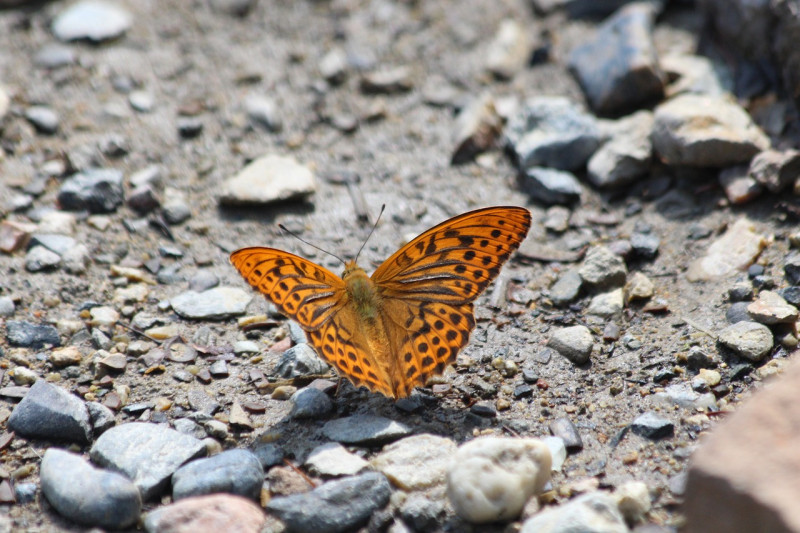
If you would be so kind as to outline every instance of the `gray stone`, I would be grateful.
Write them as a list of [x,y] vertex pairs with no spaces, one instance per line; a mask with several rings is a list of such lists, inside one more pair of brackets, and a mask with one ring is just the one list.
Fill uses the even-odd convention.
[[40,467],[40,478],[43,494],[48,501],[61,515],[70,520],[86,526],[111,529],[125,529],[135,524],[140,515],[142,503],[140,494],[136,486],[126,477],[117,473],[95,468],[80,456],[60,449],[51,448],[46,451]]
[[50,107],[42,105],[35,105],[26,109],[25,114],[26,119],[35,127],[38,132],[51,135],[56,133],[59,128],[59,118],[56,112]]
[[35,246],[42,246],[55,253],[61,256],[69,250],[75,247],[78,244],[75,238],[64,235],[52,233],[36,233],[31,236],[31,240],[29,246],[31,249]]
[[89,414],[83,401],[77,397],[60,388],[41,379],[36,381],[19,404],[14,408],[8,421],[8,428],[25,437],[74,442],[82,444],[90,442],[92,431]]
[[347,75],[348,62],[346,53],[343,48],[335,47],[328,51],[322,58],[319,63],[319,71],[323,78],[330,83],[335,84],[339,84],[343,82]]
[[6,336],[7,341],[13,346],[29,347],[35,349],[40,349],[47,345],[60,347],[61,343],[57,328],[51,325],[39,325],[24,321],[6,321],[6,327],[7,331]]
[[531,198],[547,205],[556,204],[571,204],[579,201],[582,191],[581,184],[571,172],[543,167],[529,167],[524,170],[521,180],[522,189],[531,196]]
[[752,321],[752,320],[748,311],[749,302],[736,302],[730,306],[726,312],[726,320],[731,324],[746,321]]
[[384,417],[366,414],[357,414],[352,416],[327,421],[322,428],[322,432],[328,439],[345,444],[354,444],[367,446],[386,443],[402,438],[410,433],[410,428],[404,424]]
[[589,181],[599,188],[612,188],[630,184],[649,173],[652,161],[652,144],[650,137],[654,121],[653,113],[646,111],[640,111],[634,114],[619,120],[614,126],[614,132],[612,138],[598,149],[589,160],[587,166],[587,177]]
[[645,233],[637,232],[632,234],[630,240],[633,251],[638,257],[650,260],[654,259],[658,253],[660,242],[660,238],[656,235],[652,233]]
[[50,43],[43,46],[36,54],[34,58],[34,63],[41,68],[54,69],[75,63],[76,59],[74,51],[70,48],[64,45],[57,43]]
[[341,444],[335,443],[327,443],[319,446],[310,452],[306,459],[305,464],[311,471],[319,475],[330,476],[337,476],[354,475],[369,467],[369,463],[360,457],[348,451]]
[[298,163],[294,158],[278,155],[268,154],[251,162],[235,176],[225,181],[221,186],[220,203],[228,205],[241,205],[245,204],[261,205],[275,202],[292,201],[306,198],[314,193],[317,187],[316,180],[312,171],[308,166]]
[[177,314],[184,318],[200,320],[222,320],[244,314],[247,306],[252,299],[252,294],[240,288],[228,287],[218,287],[201,292],[187,291],[170,299],[170,304]]
[[635,419],[631,424],[631,430],[633,433],[646,438],[654,440],[673,436],[674,432],[674,424],[670,421],[662,417],[651,411],[648,411]]
[[11,297],[5,296],[0,296],[0,317],[9,317],[13,315],[15,311],[15,305],[14,301]]
[[690,409],[717,410],[717,405],[713,393],[700,394],[692,389],[690,383],[678,383],[678,384],[667,386],[663,392],[658,392],[653,395],[653,399],[657,402],[662,404],[671,406],[676,405],[686,409]]
[[800,285],[800,253],[796,252],[792,252],[784,258],[784,274],[788,282],[793,285]]
[[389,482],[382,474],[371,472],[357,476],[328,482],[306,493],[274,498],[267,504],[267,510],[280,518],[285,524],[288,532],[304,532],[335,533],[353,530],[365,524],[373,513],[382,508],[388,503],[391,492]]
[[109,408],[98,402],[87,402],[86,405],[89,415],[94,435],[97,436],[101,434],[112,427],[116,424],[114,412]]
[[542,511],[538,513],[524,522],[520,533],[569,533],[573,532],[590,533],[629,533],[629,530],[613,496],[603,492],[592,492],[578,497],[555,508]]
[[25,269],[30,272],[38,272],[52,270],[58,267],[61,262],[61,257],[56,253],[49,250],[43,246],[35,246],[29,249],[25,257]]
[[506,136],[510,147],[515,155],[519,168],[524,169],[534,166],[542,166],[571,171],[581,169],[600,144],[600,132],[595,118],[564,97],[537,97],[528,100],[516,114],[511,117],[506,128]]
[[255,501],[259,498],[264,477],[264,470],[257,456],[250,451],[241,449],[226,450],[211,457],[192,461],[178,469],[172,477],[173,499],[177,500],[183,498],[220,492],[224,492],[239,495]]
[[[790,286],[779,290],[778,293],[781,297],[789,303],[795,306],[800,306],[800,286]],[[2,309],[2,298],[0,298],[0,310]],[[0,311],[0,316],[4,314]]]
[[656,108],[652,139],[654,148],[663,162],[671,166],[712,167],[726,167],[748,162],[755,154],[770,147],[769,139],[738,104],[727,100],[704,95],[684,94],[669,100]]
[[249,95],[244,102],[244,107],[249,119],[253,124],[263,128],[271,132],[278,132],[282,129],[283,124],[278,113],[278,107],[273,99],[263,95]]
[[532,46],[531,32],[528,28],[517,20],[509,18],[502,21],[487,51],[486,67],[491,73],[500,78],[509,79],[525,67],[529,60]]
[[773,347],[774,341],[772,333],[768,327],[762,324],[756,322],[746,321],[742,321],[729,326],[721,331],[718,338],[719,342],[747,360],[754,362],[760,361],[769,354]]
[[409,91],[413,88],[414,82],[412,69],[407,66],[387,66],[364,74],[360,81],[360,88],[363,93],[368,94],[397,94]]
[[667,95],[671,97],[683,93],[706,94],[717,97],[724,97],[727,93],[732,93],[734,84],[732,74],[726,66],[703,56],[678,54],[669,54],[659,58],[661,67],[671,81],[667,88]]
[[791,149],[786,151],[766,150],[753,157],[750,163],[748,175],[758,183],[773,193],[778,193],[792,186],[800,174],[800,151]]
[[123,202],[122,173],[114,169],[88,169],[80,173],[73,175],[64,182],[59,191],[58,198],[59,205],[65,210],[88,210],[93,213],[100,213],[113,212]]
[[578,272],[585,283],[593,287],[601,288],[610,287],[622,287],[626,281],[627,269],[622,258],[615,254],[605,246],[599,245],[589,249]]
[[621,315],[624,307],[624,291],[621,287],[610,291],[597,294],[591,300],[589,305],[586,310],[586,314],[603,318],[613,318]]
[[65,251],[61,258],[63,270],[68,273],[77,275],[85,273],[91,261],[90,253],[88,247],[83,244],[78,244],[75,246]]
[[118,37],[125,33],[132,24],[132,17],[127,11],[113,4],[98,0],[85,0],[72,5],[55,17],[52,23],[52,30],[56,37],[63,41],[86,39],[97,42]]
[[328,365],[322,360],[319,357],[311,346],[304,342],[285,351],[282,355],[276,367],[276,373],[284,378],[289,379],[301,376],[312,375],[319,375],[324,374],[329,371]]
[[265,471],[273,466],[282,464],[285,454],[284,450],[274,443],[261,443],[254,445],[252,451],[259,460],[262,466]]
[[566,449],[572,452],[580,451],[583,447],[583,443],[577,428],[569,418],[561,417],[550,422],[549,429],[553,436],[558,437],[562,440]]
[[170,478],[181,465],[206,453],[206,446],[199,440],[161,425],[135,422],[121,425],[110,429],[101,435],[91,448],[90,455],[95,463],[123,473],[132,479],[141,492],[144,501],[160,496],[168,486]]
[[646,3],[635,3],[620,10],[601,25],[593,38],[573,50],[569,58],[569,66],[576,75],[593,109],[600,113],[618,113],[635,109],[645,104],[660,100],[664,95],[665,76],[660,68],[652,35],[656,12],[651,5]]
[[421,493],[411,493],[403,502],[399,510],[400,516],[404,522],[410,526],[412,531],[434,531],[438,529],[442,518],[446,510],[444,501],[430,498]]
[[218,286],[220,281],[218,276],[211,271],[203,269],[194,274],[189,280],[189,290],[197,292],[201,292]]
[[333,403],[329,396],[324,392],[313,387],[307,387],[297,391],[291,398],[293,405],[289,415],[296,419],[311,419],[324,417],[333,411]]
[[548,347],[552,348],[577,365],[585,364],[589,359],[593,346],[593,341],[591,332],[587,327],[579,325],[559,329],[554,331],[548,341]]
[[550,297],[554,304],[560,306],[567,305],[577,299],[580,294],[583,281],[579,273],[575,270],[566,270],[550,288]]

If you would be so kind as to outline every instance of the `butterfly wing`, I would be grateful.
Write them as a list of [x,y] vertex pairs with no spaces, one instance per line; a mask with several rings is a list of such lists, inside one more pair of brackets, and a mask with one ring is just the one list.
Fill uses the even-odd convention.
[[381,264],[371,277],[381,296],[384,327],[391,346],[395,349],[392,379],[399,397],[408,395],[415,386],[424,384],[430,376],[442,373],[448,364],[454,362],[457,354],[467,343],[475,324],[472,303],[499,273],[500,268],[526,237],[531,221],[530,214],[526,209],[518,207],[493,207],[469,212],[453,218],[421,234]]
[[344,283],[340,278],[325,268],[293,254],[272,248],[250,247],[234,251],[230,257],[231,262],[252,287],[260,292],[277,307],[280,312],[296,321],[307,331],[318,329],[332,317],[343,306]]

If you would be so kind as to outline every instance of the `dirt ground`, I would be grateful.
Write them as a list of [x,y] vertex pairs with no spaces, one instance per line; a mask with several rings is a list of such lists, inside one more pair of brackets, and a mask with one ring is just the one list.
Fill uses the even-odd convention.
[[[420,413],[399,411],[390,400],[345,385],[336,398],[336,417],[364,411],[403,421],[415,429],[448,436],[460,442],[489,427],[505,434],[547,436],[549,422],[564,415],[574,421],[583,438],[584,450],[571,456],[552,482],[556,489],[592,477],[610,488],[628,480],[645,480],[655,497],[651,522],[672,526],[680,524],[679,497],[669,491],[669,481],[684,470],[698,436],[715,422],[692,423],[692,410],[665,410],[677,424],[675,437],[654,442],[628,434],[615,446],[615,436],[637,416],[651,408],[655,371],[672,367],[693,345],[718,354],[714,340],[689,324],[716,331],[725,325],[726,292],[731,280],[690,285],[682,273],[724,227],[739,216],[751,216],[761,233],[777,237],[761,258],[769,274],[781,280],[780,259],[787,253],[784,235],[791,229],[769,197],[743,208],[728,208],[713,176],[678,177],[673,187],[685,212],[678,217],[664,203],[642,194],[646,186],[603,195],[587,185],[575,225],[562,235],[549,234],[541,225],[546,210],[520,191],[510,158],[497,149],[477,163],[451,167],[454,107],[426,105],[424,91],[446,84],[467,99],[489,92],[497,97],[554,94],[582,101],[582,93],[564,66],[565,55],[595,23],[567,20],[561,14],[539,19],[524,1],[260,1],[244,19],[217,12],[206,1],[121,1],[133,15],[133,25],[123,38],[102,44],[70,43],[79,63],[52,71],[33,66],[33,57],[44,45],[56,42],[48,24],[68,4],[53,2],[0,11],[0,81],[14,100],[4,130],[5,159],[0,170],[0,199],[31,181],[45,162],[64,154],[77,159],[88,155],[129,175],[153,163],[164,166],[167,185],[184,192],[193,211],[188,222],[171,228],[174,242],[151,226],[131,234],[122,223],[139,217],[126,206],[111,215],[111,226],[103,233],[80,220],[75,235],[95,256],[111,252],[130,263],[151,259],[160,245],[182,250],[179,272],[186,280],[201,268],[213,271],[225,285],[246,286],[228,261],[230,250],[260,244],[290,250],[340,272],[339,262],[279,232],[280,222],[322,247],[349,257],[355,254],[370,228],[357,220],[348,188],[327,177],[355,172],[371,218],[386,204],[386,212],[360,258],[369,272],[411,236],[453,215],[484,205],[527,205],[535,220],[528,239],[560,251],[629,236],[637,224],[649,223],[662,240],[657,259],[627,265],[653,278],[669,312],[653,314],[633,305],[618,322],[622,334],[638,339],[642,347],[600,341],[589,365],[579,368],[556,354],[546,365],[537,361],[553,327],[587,323],[601,337],[605,323],[588,320],[581,311],[588,299],[566,310],[547,305],[546,290],[567,264],[511,261],[505,269],[510,290],[532,290],[532,302],[490,309],[492,287],[477,301],[478,328],[445,381],[454,384],[453,393],[426,404]],[[14,319],[47,322],[80,317],[78,308],[86,301],[110,302],[114,289],[107,264],[93,263],[85,275],[26,272],[23,253],[0,255],[1,292],[19,299]],[[222,208],[217,201],[221,183],[253,159],[267,153],[287,154],[317,170],[318,190],[307,202],[278,204],[256,208]],[[299,459],[322,441],[316,430],[322,421],[297,422],[285,419],[291,404],[261,395],[242,375],[254,364],[269,375],[280,354],[266,351],[260,363],[240,357],[229,376],[204,386],[228,411],[233,400],[266,402],[267,412],[251,416],[257,428],[224,445],[246,447],[260,433],[271,432],[285,449]],[[501,20],[513,16],[552,38],[551,61],[525,69],[510,81],[497,81],[484,72],[484,53]],[[356,70],[338,87],[325,87],[318,72],[319,61],[332,46],[343,46],[368,69],[406,64],[414,70],[414,88],[406,93],[378,96],[361,93]],[[210,328],[209,344],[224,345],[246,337],[235,322],[189,322],[159,309],[158,303],[188,289],[186,281],[152,286],[147,301],[136,308],[176,323],[189,340],[203,327]],[[660,20],[655,36],[659,50],[696,50],[701,21],[688,7],[670,9]],[[114,380],[131,386],[130,403],[166,398],[183,403],[186,389],[166,372],[145,375],[133,364]],[[42,502],[13,506],[7,512],[30,531],[81,531],[58,517]],[[490,364],[497,355],[534,368],[547,388],[536,388],[532,397],[515,400],[502,389],[520,382],[520,376],[504,376]],[[249,126],[242,104],[247,94],[266,94],[276,101],[284,129],[273,133]],[[31,103],[46,103],[61,115],[58,135],[38,135],[21,114]],[[8,471],[37,461],[49,443],[17,439],[0,460]],[[114,80],[126,80],[153,93],[156,102],[151,113],[133,112]],[[481,423],[467,413],[469,401],[494,401],[508,397],[512,407]],[[196,139],[181,139],[175,125],[180,109],[195,107],[204,129]],[[97,146],[110,136],[121,136],[129,151],[119,159],[103,156]],[[736,404],[759,384],[756,378],[736,381],[723,403]],[[33,207],[54,206],[60,180],[53,177]],[[338,131],[324,117],[356,117],[360,126],[352,133]],[[284,326],[247,335],[267,347],[288,329]],[[592,213],[613,213],[619,224],[592,224]],[[712,230],[711,237],[692,241],[688,236],[697,224]],[[50,370],[30,353],[32,368],[42,375]],[[249,311],[254,314],[266,310],[264,299],[256,298]],[[58,385],[72,390],[76,379],[65,378]],[[494,385],[494,393],[480,388],[476,379]],[[690,380],[680,374],[672,383]],[[132,419],[119,413],[118,423]]]

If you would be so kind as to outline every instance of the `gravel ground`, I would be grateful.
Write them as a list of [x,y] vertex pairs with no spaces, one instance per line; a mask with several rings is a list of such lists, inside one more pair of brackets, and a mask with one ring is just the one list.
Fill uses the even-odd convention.
[[[772,195],[732,208],[716,182],[716,171],[677,172],[668,191],[658,191],[659,173],[612,192],[601,192],[585,183],[567,231],[550,232],[542,224],[553,213],[523,192],[512,160],[498,148],[465,165],[451,165],[456,108],[487,92],[497,100],[557,94],[582,103],[584,94],[565,66],[567,54],[596,23],[552,15],[538,18],[525,2],[263,1],[242,18],[224,10],[237,2],[123,2],[133,21],[124,36],[98,44],[79,42],[62,45],[75,56],[69,64],[54,69],[37,66],[35,59],[44,47],[58,43],[49,24],[68,4],[53,2],[0,11],[0,83],[12,100],[2,128],[0,211],[8,221],[37,222],[54,206],[69,170],[97,167],[121,170],[128,198],[134,174],[157,164],[165,190],[159,194],[162,207],[174,199],[190,209],[188,220],[167,225],[159,208],[143,214],[125,204],[100,217],[77,211],[71,237],[88,248],[88,267],[30,272],[25,250],[0,254],[0,295],[12,298],[15,310],[4,319],[58,325],[63,345],[78,344],[68,332],[71,321],[89,321],[93,304],[115,307],[125,325],[138,315],[155,317],[146,327],[169,325],[186,340],[206,348],[234,346],[239,340],[254,340],[263,354],[239,355],[227,363],[230,376],[183,384],[172,377],[180,369],[195,374],[215,363],[206,353],[191,364],[164,361],[152,367],[126,351],[131,342],[147,340],[121,325],[109,328],[109,353],[127,353],[127,364],[109,373],[112,384],[98,385],[96,345],[80,344],[84,359],[76,373],[53,368],[45,349],[12,346],[8,338],[0,338],[6,387],[15,368],[24,367],[68,390],[103,401],[109,390],[129,386],[128,405],[149,402],[165,407],[116,413],[117,424],[138,419],[173,422],[194,410],[186,391],[200,384],[221,406],[219,420],[231,422],[233,403],[260,405],[248,413],[253,427],[232,424],[223,448],[246,448],[265,433],[298,461],[327,439],[317,431],[324,420],[359,413],[381,415],[460,443],[483,433],[540,437],[551,434],[554,421],[569,418],[583,441],[552,479],[551,499],[559,503],[578,493],[644,480],[654,503],[646,522],[671,527],[680,526],[681,475],[699,436],[718,420],[694,406],[680,407],[656,399],[666,385],[689,384],[698,371],[686,362],[689,353],[707,353],[723,377],[714,411],[734,407],[762,381],[760,371],[742,377],[731,370],[738,363],[717,347],[715,334],[727,326],[728,291],[737,278],[689,283],[684,271],[739,217],[747,216],[770,242],[759,260],[768,276],[784,287],[782,265],[793,226]],[[426,393],[412,413],[383,397],[344,384],[333,399],[333,415],[307,421],[288,418],[292,402],[273,398],[273,369],[289,331],[286,320],[270,317],[275,326],[245,332],[235,320],[187,320],[164,303],[213,275],[223,285],[249,290],[227,259],[235,248],[262,245],[288,250],[340,272],[340,263],[278,230],[279,222],[314,244],[348,258],[356,254],[382,204],[387,208],[359,261],[370,271],[410,237],[452,216],[484,205],[526,205],[535,220],[525,246],[476,304],[477,328],[454,368],[437,381],[439,394]],[[592,297],[584,295],[562,308],[552,304],[551,284],[576,264],[537,260],[534,249],[573,253],[579,261],[589,246],[625,240],[647,228],[659,239],[656,257],[629,257],[627,270],[645,274],[654,284],[655,296],[644,303],[630,303],[621,314],[605,320],[585,313]],[[223,182],[266,153],[290,156],[316,173],[316,191],[305,199],[245,207],[220,204]],[[549,61],[524,67],[506,82],[485,72],[485,52],[502,20],[513,17],[549,40]],[[653,35],[659,52],[696,50],[701,18],[682,5],[663,13]],[[83,531],[62,518],[41,497],[7,508],[16,526],[33,531]],[[577,324],[589,327],[594,344],[589,362],[578,366],[547,346],[556,330]],[[0,459],[5,474],[32,465],[25,482],[38,483],[38,464],[50,440],[15,438]],[[362,74],[398,66],[409,67],[411,88],[374,95],[363,87]],[[157,280],[135,304],[113,300],[125,283],[111,269],[130,266]],[[638,416],[654,409],[674,424],[674,434],[656,441],[625,431]],[[347,50],[349,65],[338,85],[324,82],[319,63],[331,49]],[[244,103],[255,94],[274,102],[267,125],[252,123]],[[38,103],[56,112],[57,131],[47,135],[25,112]],[[247,315],[267,314],[269,305],[259,296],[247,307]],[[470,528],[449,513],[439,526],[454,531]],[[5,398],[0,406],[6,421],[17,400]],[[772,357],[780,361],[789,351],[778,346]],[[137,96],[145,99],[146,112],[134,109]],[[258,368],[269,378],[251,380]],[[474,531],[504,530],[503,524]]]

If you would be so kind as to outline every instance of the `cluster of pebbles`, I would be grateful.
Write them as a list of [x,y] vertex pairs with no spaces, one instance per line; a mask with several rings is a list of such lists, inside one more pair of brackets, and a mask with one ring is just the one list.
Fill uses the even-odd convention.
[[[1,183],[0,264],[12,282],[0,282],[0,313],[4,334],[0,349],[0,451],[0,502],[11,509],[0,516],[0,531],[53,526],[49,512],[86,527],[180,531],[230,527],[240,531],[378,531],[667,532],[683,523],[675,509],[687,488],[686,467],[698,437],[764,379],[781,371],[799,342],[800,234],[732,210],[800,191],[800,152],[786,146],[793,109],[766,90],[743,84],[726,65],[680,46],[658,46],[659,18],[670,14],[665,2],[536,1],[531,2],[545,25],[568,27],[568,17],[598,16],[602,19],[561,58],[545,35],[533,34],[522,16],[501,19],[493,36],[476,37],[456,30],[463,43],[481,42],[484,93],[466,97],[453,84],[433,78],[421,88],[414,65],[376,65],[369,54],[332,46],[315,65],[308,106],[308,132],[293,129],[275,99],[256,91],[241,99],[241,113],[223,126],[282,139],[282,148],[258,153],[213,185],[214,207],[195,203],[198,186],[177,184],[165,165],[135,152],[136,129],[100,135],[95,144],[52,148],[93,128],[34,92],[27,99],[5,91],[0,78],[0,163],[7,178]],[[245,206],[324,205],[319,191],[345,188],[359,218],[365,218],[366,175],[322,171],[290,153],[308,143],[323,151],[332,137],[314,138],[315,127],[344,138],[418,108],[458,111],[446,119],[453,141],[441,149],[451,169],[495,169],[503,165],[501,146],[517,170],[516,197],[532,201],[538,225],[475,311],[479,327],[452,370],[396,404],[337,382],[296,325],[287,323],[220,262],[239,245],[214,227],[232,221]],[[123,100],[106,103],[101,114],[116,121],[157,115],[168,95],[96,64],[75,40],[109,51],[128,39],[145,39],[144,22],[115,3],[93,0],[51,6],[23,17],[30,27],[49,23],[46,42],[30,53],[30,63],[66,90],[88,69],[104,70]],[[151,131],[169,130],[182,143],[214,142],[213,105],[190,99]],[[574,97],[541,95],[514,84],[549,63],[570,71],[589,108]],[[263,7],[251,1],[214,0],[209,8],[230,25],[244,24]],[[358,7],[332,2],[347,31],[370,31]],[[379,1],[373,20],[414,19],[409,6]],[[392,219],[425,230],[426,211],[404,203]],[[371,104],[357,109],[326,102],[351,88]],[[184,150],[200,178],[216,171],[194,148]],[[703,219],[702,193],[717,189],[715,215]],[[693,220],[678,239],[658,223]],[[302,234],[304,218],[288,214],[281,221]],[[34,173],[28,152],[36,153],[39,138],[55,142],[37,153]],[[372,249],[390,253],[398,240],[388,239]],[[174,38],[180,30],[161,26],[159,37]],[[712,301],[715,316],[694,317]],[[118,168],[131,159],[138,169],[128,174]],[[160,75],[180,79],[185,65]],[[386,179],[371,186],[378,190],[393,187]],[[237,83],[252,83],[246,71]]]

